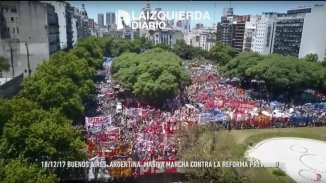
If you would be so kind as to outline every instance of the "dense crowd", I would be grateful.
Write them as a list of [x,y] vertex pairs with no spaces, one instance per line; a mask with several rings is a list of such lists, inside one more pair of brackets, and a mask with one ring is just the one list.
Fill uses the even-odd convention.
[[[185,65],[192,79],[192,84],[177,96],[173,99],[167,99],[161,108],[153,107],[148,105],[141,101],[137,101],[134,97],[120,86],[113,84],[112,77],[110,70],[110,65],[106,65],[104,70],[99,71],[98,74],[106,78],[96,85],[98,91],[96,111],[86,118],[85,128],[88,147],[89,158],[102,157],[108,162],[117,159],[144,161],[158,160],[169,161],[174,161],[178,159],[178,144],[177,131],[181,125],[190,125],[194,123],[205,124],[220,124],[227,128],[252,127],[250,128],[263,127],[273,127],[276,123],[283,124],[301,124],[308,125],[314,122],[321,122],[325,125],[325,108],[317,109],[310,105],[300,106],[296,106],[252,98],[250,91],[239,88],[239,80],[235,79],[231,80],[223,77],[219,74],[217,68],[209,64],[204,64],[197,67],[192,67],[186,64]],[[128,175],[142,175],[139,170],[134,169],[129,171]]]

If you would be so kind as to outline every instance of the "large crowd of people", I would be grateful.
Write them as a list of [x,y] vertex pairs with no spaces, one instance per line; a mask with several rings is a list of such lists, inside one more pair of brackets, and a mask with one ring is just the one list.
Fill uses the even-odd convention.
[[[89,159],[102,158],[108,162],[118,159],[140,161],[174,161],[178,159],[178,143],[177,132],[181,124],[191,125],[192,123],[203,124],[219,124],[228,129],[237,128],[249,128],[276,127],[278,123],[281,126],[292,125],[296,126],[309,125],[317,123],[325,124],[325,106],[320,105],[317,109],[313,104],[300,106],[295,106],[253,98],[248,91],[238,87],[238,80],[229,80],[221,76],[217,68],[209,64],[203,64],[195,67],[185,64],[186,69],[188,70],[192,80],[192,84],[188,87],[175,98],[166,100],[162,108],[153,107],[136,100],[132,95],[124,94],[123,88],[119,86],[115,86],[110,71],[110,66],[108,63],[98,74],[103,76],[105,79],[96,85],[98,90],[96,111],[86,118],[85,123],[86,139],[87,139]],[[112,170],[108,171],[111,176],[137,176],[147,174],[138,169],[127,169],[125,173],[121,169],[117,172]]]

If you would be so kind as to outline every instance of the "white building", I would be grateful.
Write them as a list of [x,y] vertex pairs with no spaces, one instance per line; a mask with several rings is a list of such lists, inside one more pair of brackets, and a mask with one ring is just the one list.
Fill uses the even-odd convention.
[[212,31],[207,31],[211,29],[209,28],[204,28],[184,35],[184,39],[186,43],[186,44],[190,45],[194,47],[199,47],[203,49],[204,50],[209,51],[214,45],[216,41],[216,33]]
[[23,73],[25,77],[32,74],[40,64],[49,59],[52,54],[60,50],[59,31],[58,18],[55,9],[52,5],[46,4],[36,1],[0,1],[0,16],[2,17],[0,20],[0,55],[4,57],[10,62],[11,68],[10,72],[3,72],[3,77],[15,77]]
[[251,49],[252,51],[265,55],[271,54],[272,50],[273,37],[274,27],[275,21],[276,21],[279,14],[278,13],[270,12],[266,12],[268,13],[263,13],[263,15],[262,16],[257,18],[257,21],[255,30],[253,34]]
[[311,8],[311,13],[307,13],[305,16],[303,28],[302,32],[302,36],[300,45],[299,58],[303,58],[304,57],[308,54],[313,53],[317,54],[318,56],[319,61],[324,61],[326,58],[326,7],[319,6],[315,6]]
[[250,20],[245,22],[245,29],[243,43],[243,50],[241,51],[247,51],[251,50],[252,45],[252,41],[253,35],[256,29],[256,25],[259,18],[261,19],[261,16],[259,15],[252,15],[251,17],[250,15]]
[[49,4],[55,7],[55,11],[58,17],[59,27],[59,32],[60,46],[61,50],[66,48],[67,46],[67,27],[66,22],[67,24],[66,15],[66,8],[67,4],[65,2],[55,1],[41,1],[41,2]]
[[78,39],[78,35],[77,32],[78,34],[77,25],[77,19],[73,17],[71,18],[72,26],[73,35],[72,40],[72,44],[74,47],[77,43]]

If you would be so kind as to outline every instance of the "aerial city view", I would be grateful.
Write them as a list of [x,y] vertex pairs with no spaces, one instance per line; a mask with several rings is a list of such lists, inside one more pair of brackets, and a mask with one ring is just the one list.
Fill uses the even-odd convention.
[[106,182],[179,183],[295,183],[326,183],[326,2],[302,1],[275,2],[269,1],[0,1],[0,183]]

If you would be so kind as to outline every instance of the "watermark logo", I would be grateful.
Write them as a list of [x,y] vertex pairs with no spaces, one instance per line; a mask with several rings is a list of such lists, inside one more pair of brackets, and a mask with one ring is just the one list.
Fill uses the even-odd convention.
[[[131,26],[132,29],[147,29],[151,30],[162,29],[166,29],[169,21],[173,20],[174,21],[181,21],[181,24],[185,24],[188,25],[190,20],[203,21],[211,20],[208,11],[164,11],[160,10],[150,11],[142,11],[138,13],[132,11],[131,13],[127,11],[123,10],[119,10],[116,12],[117,24],[117,29],[121,29],[125,26]],[[186,25],[180,25],[183,27]]]

